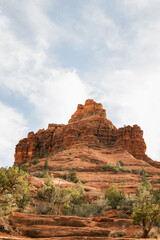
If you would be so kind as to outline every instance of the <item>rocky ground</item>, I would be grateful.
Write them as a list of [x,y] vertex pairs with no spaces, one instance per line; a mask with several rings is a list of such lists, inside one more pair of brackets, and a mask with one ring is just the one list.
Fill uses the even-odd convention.
[[[77,173],[77,178],[83,182],[84,188],[89,196],[100,196],[107,187],[113,183],[117,183],[119,188],[125,191],[125,193],[133,193],[140,182],[142,175],[138,173],[143,170],[148,176],[152,183],[155,188],[158,188],[160,184],[160,169],[152,166],[143,160],[137,159],[125,150],[119,147],[111,149],[104,148],[94,149],[87,146],[81,145],[77,145],[72,148],[56,153],[47,157],[48,166],[49,172],[53,174],[54,178],[53,181],[57,186],[59,185],[64,187],[69,186],[75,185],[62,179],[63,176],[73,169],[75,169]],[[115,173],[111,171],[104,171],[103,166],[107,163],[114,165],[120,160],[124,163],[124,167],[134,171],[131,173],[123,172],[119,172]],[[45,164],[46,158],[37,159],[37,164],[29,167],[32,174],[33,175],[43,170]],[[41,180],[31,176],[30,181],[33,185],[37,186],[38,183],[40,187]]]

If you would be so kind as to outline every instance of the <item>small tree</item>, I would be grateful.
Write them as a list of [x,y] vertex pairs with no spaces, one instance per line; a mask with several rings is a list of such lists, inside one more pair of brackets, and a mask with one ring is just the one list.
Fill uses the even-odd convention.
[[70,181],[74,182],[75,183],[79,182],[78,181],[77,177],[76,176],[76,170],[72,169],[71,172],[70,172],[68,177]]
[[12,212],[13,208],[20,207],[20,208],[24,208],[27,204],[29,201],[29,191],[28,174],[22,170],[21,170],[16,166],[14,166],[7,169],[5,168],[0,168],[0,215],[6,215]]
[[50,176],[48,175],[44,183],[45,184],[41,184],[41,188],[37,193],[38,198],[40,198],[44,200],[47,204],[47,209],[46,211],[53,213],[55,212],[55,205],[57,200],[58,192],[58,188],[54,185]]
[[[39,198],[43,199],[47,203],[49,207],[48,212],[52,213],[57,212],[59,215],[63,210],[64,209],[70,209],[74,208],[74,205],[78,205],[83,196],[84,192],[83,188],[78,183],[75,187],[69,188],[64,188],[56,187],[53,183],[51,178],[49,176],[48,178],[42,186],[41,184],[41,189],[39,190],[37,194]],[[49,210],[50,208],[50,212]]]
[[153,193],[156,200],[156,204],[157,202],[160,206],[160,188],[159,188],[155,190],[154,191]]
[[133,213],[132,215],[133,223],[141,226],[143,231],[143,238],[147,238],[149,233],[153,226],[156,221],[160,220],[160,211],[159,204],[156,203],[156,199],[155,199],[153,190],[151,185],[150,182],[145,180],[142,184],[142,185],[138,187],[137,192],[137,198],[133,206]]
[[44,166],[44,171],[47,171],[48,169],[48,159],[45,159]]
[[113,209],[117,209],[117,206],[120,206],[122,202],[125,198],[124,192],[123,191],[118,189],[116,184],[112,184],[106,191],[105,195],[105,199],[108,199],[109,203],[109,204],[112,208]]
[[65,202],[63,209],[63,213],[66,214],[66,213],[74,215],[76,212],[77,208],[79,208],[84,202],[84,189],[81,183],[76,183],[74,187],[68,188],[68,193],[70,197],[68,203],[66,200],[66,204]]

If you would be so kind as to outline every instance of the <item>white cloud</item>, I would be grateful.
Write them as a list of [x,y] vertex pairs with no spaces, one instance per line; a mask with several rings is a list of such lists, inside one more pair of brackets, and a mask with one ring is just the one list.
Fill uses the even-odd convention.
[[45,49],[47,49],[51,47],[51,44],[54,45],[60,40],[60,32],[58,26],[53,22],[50,19],[45,13],[46,6],[48,6],[48,8],[51,1],[33,1],[29,0],[31,1],[23,2],[23,9],[24,7],[26,11],[26,15],[28,19],[28,21],[31,25],[29,26],[32,26],[35,36],[36,43],[38,44],[38,47]]
[[27,123],[23,116],[14,109],[5,105],[1,102],[0,103],[0,110],[1,114],[0,123],[0,166],[6,167],[12,165],[14,161],[14,156],[15,146],[21,138],[23,138],[27,132],[28,128],[27,127]]
[[[70,116],[76,109],[76,105],[80,102],[85,100],[87,95],[85,86],[74,69],[62,69],[51,65],[49,53],[47,51],[50,47],[52,48],[56,46],[57,39],[59,39],[59,34],[55,25],[44,13],[42,7],[38,1],[29,1],[28,4],[22,2],[23,7],[26,6],[25,14],[32,24],[35,34],[36,32],[35,40],[37,44],[28,44],[21,39],[19,39],[16,33],[12,31],[12,24],[10,19],[0,12],[0,53],[1,51],[0,62],[1,67],[0,72],[0,82],[1,88],[7,89],[16,95],[17,93],[26,98],[27,101],[33,105],[32,109],[30,111],[37,115],[37,119],[39,119],[40,123],[37,127],[47,127],[48,122],[65,123],[69,120]],[[54,54],[52,57],[52,62],[54,62]],[[10,124],[10,128],[14,127]]]
[[[123,53],[117,51],[116,56],[111,54],[105,60],[105,54],[100,53],[99,57],[101,63],[101,67],[97,64],[98,67],[94,69],[94,72],[87,73],[85,77],[92,85],[92,96],[95,97],[107,107],[109,105],[109,110],[116,109],[117,113],[112,114],[115,118],[115,123],[118,127],[129,124],[139,124],[144,131],[144,137],[146,141],[149,156],[156,160],[160,160],[160,152],[159,148],[160,142],[160,129],[159,131],[160,113],[159,107],[160,97],[159,93],[160,85],[160,72],[159,68],[160,62],[160,44],[159,46],[160,38],[159,34],[160,20],[158,12],[160,9],[160,5],[159,1],[144,1],[127,1],[129,0],[121,2],[121,10],[125,15],[125,20],[128,25],[125,33],[122,29],[123,25],[116,25],[119,42],[122,43],[118,47],[119,51],[123,49]],[[104,22],[101,26],[101,32],[105,33],[106,26]],[[109,38],[114,46],[116,43],[113,38]],[[97,95],[97,89],[98,87],[101,94]],[[98,8],[96,12],[100,12]],[[114,118],[110,120],[114,122]]]
[[49,122],[60,123],[67,123],[71,115],[76,109],[77,104],[80,102],[84,102],[87,97],[87,94],[85,86],[81,81],[77,74],[74,70],[52,69],[48,78],[44,81],[41,89],[37,92],[30,95],[29,100],[35,105],[40,118],[42,119],[42,123],[45,127]]
[[153,8],[157,7],[159,4],[159,0],[133,0],[135,1],[131,0],[122,0],[121,3],[122,7],[123,5],[123,10],[125,10],[125,13],[129,16],[136,15],[140,13],[144,13],[144,12],[149,10],[152,13]]
[[[47,11],[50,5],[54,6],[54,1],[46,1],[30,0],[26,1],[18,1],[19,7],[16,1],[12,1],[19,10],[23,16],[23,20],[29,29],[25,31],[30,33],[29,38],[30,40],[22,38],[13,25],[11,18],[0,11],[0,85],[16,94],[19,93],[24,97],[32,104],[34,113],[41,119],[41,126],[46,127],[49,122],[66,123],[70,116],[76,109],[76,105],[83,102],[90,95],[107,106],[109,105],[110,111],[115,108],[117,112],[113,114],[115,117],[116,125],[119,126],[138,123],[144,131],[147,144],[150,156],[155,159],[160,159],[160,153],[159,149],[160,141],[160,131],[158,130],[160,119],[160,113],[158,104],[160,101],[159,92],[159,85],[160,73],[159,69],[160,61],[160,37],[159,32],[160,20],[159,13],[160,7],[159,0],[133,0],[114,1],[119,8],[119,11],[115,12],[113,17],[104,7],[107,1],[88,1],[83,3],[82,7],[79,11],[80,19],[73,14],[72,19],[65,17],[65,22],[61,21],[55,22],[52,17],[47,15]],[[84,78],[82,82],[77,70],[73,69],[63,69],[57,60],[57,56],[54,51],[58,45],[68,42],[75,49],[84,53],[86,49],[91,51],[93,58],[89,67],[90,72],[83,72]],[[9,129],[13,129],[13,125],[8,124]],[[21,123],[23,120],[22,113],[20,115]],[[5,138],[9,140],[9,135]],[[3,146],[5,150],[5,140]],[[119,13],[119,17],[115,14]]]
[[103,49],[107,48],[111,50],[116,50],[121,48],[122,46],[122,42],[120,37],[119,36],[118,29],[113,20],[106,13],[101,6],[97,0],[93,5],[92,1],[85,5],[85,6],[83,10],[83,24],[84,38],[86,42],[92,50],[97,52],[97,50],[101,50],[99,48]]
[[[144,131],[144,138],[146,142],[147,146],[147,154],[155,160],[160,160],[160,152],[159,148],[160,142],[160,131],[159,127],[160,117],[160,112],[159,108],[160,96],[159,94],[160,84],[159,80],[160,76],[160,71],[154,73],[150,70],[143,72],[133,69],[135,70],[127,70],[115,71],[108,73],[103,71],[102,75],[95,76],[95,79],[99,78],[101,81],[99,84],[100,88],[103,89],[101,93],[97,98],[99,102],[102,102],[107,111],[107,116],[113,115],[114,119],[109,118],[117,127],[121,127],[125,125],[131,125],[138,124]],[[116,112],[112,113],[113,109],[116,109]]]

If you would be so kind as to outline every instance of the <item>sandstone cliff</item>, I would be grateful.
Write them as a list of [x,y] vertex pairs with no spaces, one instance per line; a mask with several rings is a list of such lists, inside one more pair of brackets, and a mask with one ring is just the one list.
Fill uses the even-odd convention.
[[128,126],[118,129],[113,125],[111,121],[107,119],[106,115],[106,111],[100,103],[96,103],[94,100],[88,99],[84,105],[80,104],[78,105],[77,110],[72,116],[67,125],[57,124],[49,124],[47,129],[40,130],[36,133],[30,132],[27,137],[22,140],[17,144],[15,154],[15,164],[20,164],[37,156],[38,157],[42,156],[47,153],[53,153],[57,151],[64,150],[72,146],[79,144],[83,144],[88,145],[91,147],[104,148],[110,146],[120,146],[127,150],[131,154],[136,158],[141,159],[147,159],[146,153],[146,145],[143,138],[143,132],[139,126],[135,125],[132,127]]
[[[146,150],[146,145],[143,136],[143,132],[139,126],[127,126],[117,129],[110,120],[107,120],[106,111],[101,104],[89,99],[83,105],[79,104],[76,111],[71,117],[67,125],[57,124],[49,124],[46,130],[42,129],[36,133],[30,132],[26,138],[21,140],[16,146],[15,159],[15,164],[22,164],[22,167],[26,167],[30,173],[29,182],[31,189],[31,195],[36,196],[37,192],[45,181],[44,172],[50,174],[53,183],[56,187],[65,188],[74,187],[77,183],[68,177],[74,171],[76,174],[76,179],[82,183],[85,192],[84,198],[87,203],[94,203],[97,199],[100,200],[104,199],[104,192],[112,183],[116,183],[118,188],[129,194],[135,193],[136,189],[140,184],[142,177],[147,176],[155,189],[160,187],[160,163],[154,161],[145,154]],[[10,220],[13,228],[23,236],[36,238],[41,239],[55,239],[60,240],[105,239],[113,239],[111,234],[117,232],[125,232],[126,238],[130,239],[135,232],[140,231],[138,227],[132,225],[132,221],[126,212],[121,215],[122,212],[117,210],[109,210],[102,216],[98,215],[95,217],[85,218],[73,216],[66,216],[62,215],[58,216],[37,215],[39,205],[41,208],[44,202],[34,197],[29,208],[29,213],[15,213],[10,215]],[[105,169],[105,165],[115,166],[123,162],[123,170],[114,171],[110,169]],[[47,161],[47,170],[44,166]]]

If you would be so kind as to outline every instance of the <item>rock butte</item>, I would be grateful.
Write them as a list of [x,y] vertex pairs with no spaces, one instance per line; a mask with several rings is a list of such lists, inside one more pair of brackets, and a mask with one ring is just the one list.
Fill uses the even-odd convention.
[[[141,176],[137,170],[145,170],[154,188],[160,187],[160,163],[152,160],[146,154],[146,145],[143,138],[143,132],[139,126],[135,125],[133,127],[127,126],[117,129],[106,116],[106,110],[104,110],[102,104],[97,103],[93,100],[87,99],[84,105],[79,104],[76,111],[72,116],[67,125],[57,124],[49,124],[47,129],[40,130],[36,133],[30,132],[27,137],[22,140],[17,144],[15,154],[15,164],[26,164],[30,172],[29,181],[31,188],[31,194],[35,195],[43,182],[44,178],[36,177],[39,172],[44,170],[44,165],[47,159],[49,173],[54,174],[52,180],[55,185],[62,188],[74,186],[73,182],[62,179],[64,174],[68,173],[71,169],[75,169],[77,178],[82,181],[85,192],[85,199],[89,202],[93,202],[99,198],[103,197],[105,189],[113,183],[116,183],[119,189],[121,189],[126,193],[135,193],[135,189],[140,185]],[[108,237],[111,232],[120,231],[124,230],[127,235],[125,239],[134,239],[130,237],[138,231],[138,227],[132,225],[132,220],[126,216],[120,216],[118,210],[110,210],[106,212],[104,216],[99,216],[92,218],[84,218],[73,216],[55,216],[37,215],[34,205],[43,204],[34,197],[34,204],[30,207],[30,211],[34,214],[22,213],[14,213],[9,216],[13,228],[20,232],[23,240],[25,235],[29,239],[35,238],[39,239],[72,240],[80,240],[113,239],[112,237]],[[115,173],[111,171],[104,171],[103,166],[107,163],[115,165],[120,159],[126,168],[132,172],[121,172]],[[0,236],[0,239],[21,239],[15,236],[11,237]]]
[[93,99],[87,99],[84,105],[80,104],[78,105],[77,110],[71,117],[67,125],[61,124],[49,124],[47,130],[41,129],[36,133],[30,132],[27,137],[19,141],[20,142],[16,145],[15,156],[15,164],[20,164],[37,156],[41,156],[45,153],[54,153],[58,151],[61,151],[79,144],[89,145],[95,148],[106,148],[109,146],[115,147],[119,146],[128,151],[133,156],[138,159],[144,160],[153,166],[160,167],[159,163],[152,160],[146,154],[146,146],[145,142],[143,138],[143,132],[138,125],[131,126],[127,126],[117,129],[110,120],[107,119],[106,115],[106,111],[100,103],[96,103]]

